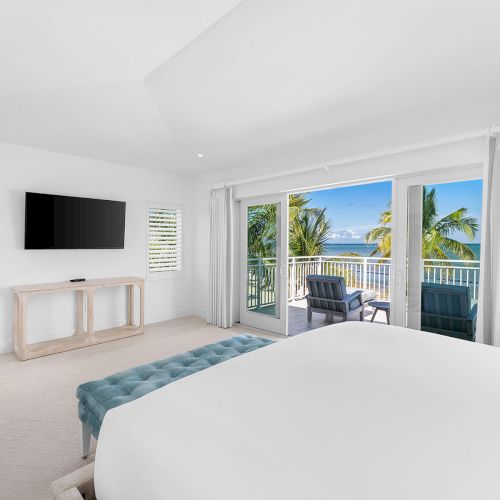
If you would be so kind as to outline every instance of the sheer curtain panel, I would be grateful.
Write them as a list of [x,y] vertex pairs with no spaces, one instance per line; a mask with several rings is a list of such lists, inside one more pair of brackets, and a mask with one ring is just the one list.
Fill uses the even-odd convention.
[[210,249],[209,272],[209,294],[207,322],[226,329],[233,325],[233,295],[234,235],[233,206],[232,190],[229,186],[220,189],[212,190],[210,197]]

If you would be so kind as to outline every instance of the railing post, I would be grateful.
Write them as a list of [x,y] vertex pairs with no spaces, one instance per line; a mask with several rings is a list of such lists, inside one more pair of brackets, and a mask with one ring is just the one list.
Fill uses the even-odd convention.
[[290,276],[291,286],[291,293],[290,300],[295,300],[296,296],[296,264],[295,257],[292,257],[292,264]]
[[260,309],[261,305],[261,282],[262,262],[260,258],[258,263],[257,282],[257,309]]
[[322,256],[319,256],[317,270],[317,274],[320,275],[322,274]]
[[367,258],[365,257],[363,257],[363,273],[362,288],[365,289],[367,288]]

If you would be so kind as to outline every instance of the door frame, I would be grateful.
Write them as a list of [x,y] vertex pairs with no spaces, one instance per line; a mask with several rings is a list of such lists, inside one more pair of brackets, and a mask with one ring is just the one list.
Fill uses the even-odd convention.
[[[239,320],[241,324],[283,335],[288,335],[288,212],[288,205],[289,197],[288,193],[241,199],[239,205],[239,235],[238,239],[239,247]],[[270,316],[260,313],[251,312],[247,310],[247,282],[248,278],[247,267],[247,245],[248,241],[247,222],[247,215],[248,207],[265,204],[275,204],[279,204],[277,231],[276,272],[276,278],[277,289],[275,293],[277,310],[279,313],[279,317]]]
[[[392,325],[408,327],[407,306],[408,266],[408,259],[414,257],[416,248],[408,249],[408,230],[409,226],[408,193],[410,187],[432,184],[442,184],[479,179],[483,179],[483,165],[474,165],[466,167],[441,170],[397,177],[393,177],[392,194],[392,220],[391,277],[390,292]],[[414,266],[410,270],[411,276],[415,281],[416,271]],[[412,228],[417,228],[417,222],[414,217],[410,222]],[[415,289],[412,293],[412,300],[416,300]],[[414,242],[418,244],[419,238],[415,238]],[[411,324],[414,328],[419,325]]]

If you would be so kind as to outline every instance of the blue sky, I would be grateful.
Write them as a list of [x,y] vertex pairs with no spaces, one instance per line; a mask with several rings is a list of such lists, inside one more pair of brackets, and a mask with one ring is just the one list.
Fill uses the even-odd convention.
[[[379,214],[386,209],[391,199],[391,181],[383,182],[338,188],[313,192],[309,192],[308,196],[311,200],[309,206],[322,207],[327,207],[327,214],[332,222],[333,233],[330,241],[337,243],[364,243],[364,237],[369,230],[378,225]],[[436,187],[439,215],[443,216],[455,210],[464,206],[468,208],[468,215],[476,217],[480,222],[482,194],[482,180],[460,182],[443,184],[428,187]],[[463,241],[467,241],[463,236],[455,235],[456,239]],[[478,243],[480,239],[479,233],[474,242]]]

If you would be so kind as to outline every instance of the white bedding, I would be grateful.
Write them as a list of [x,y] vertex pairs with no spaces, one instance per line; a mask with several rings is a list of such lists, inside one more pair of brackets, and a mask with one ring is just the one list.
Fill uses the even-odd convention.
[[263,500],[267,499],[410,500],[479,500],[500,499],[500,350],[436,335],[382,325],[351,322],[312,331],[241,356],[188,377],[108,412],[101,429],[95,465],[95,484],[98,500]]

